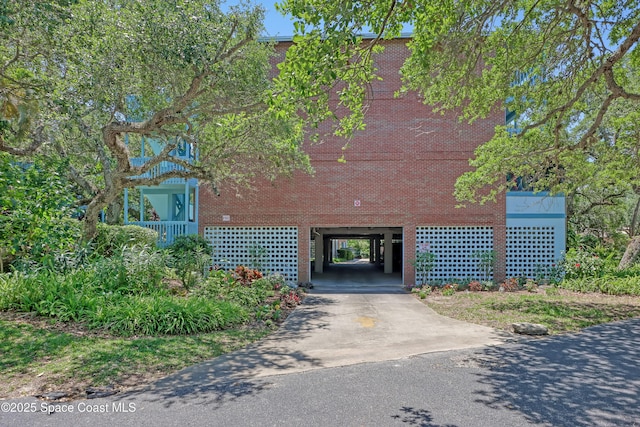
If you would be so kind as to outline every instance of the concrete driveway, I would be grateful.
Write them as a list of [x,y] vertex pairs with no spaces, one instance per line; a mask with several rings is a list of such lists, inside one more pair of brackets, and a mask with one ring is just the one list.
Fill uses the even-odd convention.
[[278,331],[265,339],[246,348],[185,369],[159,382],[156,386],[160,388],[192,385],[224,376],[230,379],[286,374],[317,369],[399,359],[425,353],[472,348],[503,343],[509,335],[491,328],[467,323],[440,316],[404,290],[399,275],[384,275],[367,262],[333,266],[324,273],[313,278],[314,287],[303,303],[286,320]]

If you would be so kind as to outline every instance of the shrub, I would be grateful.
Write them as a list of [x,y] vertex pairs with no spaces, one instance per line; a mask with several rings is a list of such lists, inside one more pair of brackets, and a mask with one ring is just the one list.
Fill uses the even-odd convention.
[[561,263],[566,278],[596,277],[601,276],[604,270],[604,261],[597,255],[592,254],[592,253],[581,248],[576,249],[571,248],[565,255]]
[[483,290],[483,288],[482,284],[478,281],[473,281],[469,283],[468,287],[469,291],[474,292],[479,292]]
[[517,278],[512,277],[507,279],[500,285],[500,289],[505,292],[514,292],[518,290],[520,288],[519,283],[519,279]]
[[173,243],[167,246],[167,250],[172,253],[186,252],[191,253],[203,253],[212,257],[213,252],[213,248],[210,242],[203,237],[197,234],[192,234],[190,235],[184,235],[176,237]]
[[114,334],[123,336],[142,335],[179,335],[209,332],[243,322],[248,319],[248,311],[236,304],[224,301],[214,301],[201,298],[191,298],[187,299],[171,297],[144,296],[124,299],[117,304],[109,304],[96,313],[90,320],[90,325],[94,328],[104,329]]
[[340,248],[337,250],[338,256],[339,258],[343,260],[352,260],[354,259],[354,255],[351,249],[347,248]]
[[235,280],[232,274],[223,270],[213,270],[206,279],[195,288],[193,292],[194,296],[217,299],[222,298],[228,288],[234,284]]
[[280,298],[281,302],[281,306],[286,307],[292,308],[300,304],[301,300],[300,296],[294,291],[289,291],[289,292],[281,294]]
[[478,269],[482,272],[484,280],[487,280],[493,276],[493,271],[495,267],[496,261],[496,252],[493,250],[479,250],[472,253],[471,257],[477,260]]
[[275,290],[280,290],[285,287],[289,287],[287,284],[286,280],[283,275],[279,274],[270,274],[258,279],[254,280],[254,286],[263,286],[268,289]]
[[255,281],[263,277],[262,273],[257,270],[252,269],[244,266],[238,266],[234,271],[233,276],[236,281],[241,285],[246,286],[250,286]]
[[602,277],[592,278],[585,277],[563,280],[559,286],[564,289],[580,292],[598,292],[613,295],[627,295],[640,296],[640,276],[617,277],[612,275],[606,275]]
[[190,289],[197,284],[204,274],[205,267],[211,264],[211,258],[213,251],[212,246],[202,237],[198,235],[188,235],[186,236],[179,236],[167,249],[170,256],[168,262],[169,265],[176,270],[180,278],[185,289]]
[[428,280],[428,274],[435,266],[436,259],[437,257],[434,253],[430,252],[429,244],[422,244],[416,254],[416,259],[411,262],[415,269],[417,274],[417,279],[421,281],[424,284],[426,284]]
[[100,255],[109,256],[116,254],[124,247],[128,246],[141,245],[155,247],[157,242],[158,236],[157,232],[151,229],[135,225],[111,225],[99,223],[97,229],[98,233],[92,242],[95,253]]
[[443,296],[451,296],[455,294],[457,290],[458,285],[456,284],[447,284],[443,286],[441,291]]
[[[65,275],[46,270],[42,270],[29,275],[17,272],[0,276],[0,310],[12,310],[35,313],[62,321],[80,321],[91,327],[105,330],[113,334],[125,336],[137,335],[188,334],[212,331],[245,322],[249,317],[250,309],[243,304],[256,305],[265,299],[266,289],[234,286],[224,299],[210,299],[199,297],[184,298],[171,296],[161,288],[132,294],[122,276],[118,274],[109,282],[102,281],[95,268],[81,269]],[[126,268],[121,264],[119,269]]]
[[538,288],[538,285],[535,280],[529,279],[525,282],[524,286],[524,290],[525,289],[529,292],[536,292]]

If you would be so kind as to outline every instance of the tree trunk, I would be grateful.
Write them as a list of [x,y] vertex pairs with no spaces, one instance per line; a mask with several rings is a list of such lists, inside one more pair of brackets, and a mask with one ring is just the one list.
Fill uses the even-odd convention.
[[95,197],[89,204],[87,208],[86,213],[84,218],[83,237],[84,242],[89,242],[96,237],[97,233],[97,225],[99,221],[99,217],[101,209],[101,204],[97,202]]
[[123,212],[123,197],[118,197],[108,204],[106,214],[106,223],[112,225],[116,225],[120,224],[120,219]]
[[631,221],[630,228],[630,236],[635,236],[636,234],[636,226],[640,209],[640,198],[639,198],[636,204]]
[[631,239],[628,245],[622,258],[618,266],[618,270],[622,270],[631,266],[637,257],[640,252],[640,236],[636,236]]
[[119,191],[113,187],[109,189],[106,189],[95,196],[87,206],[86,214],[84,220],[83,241],[88,242],[97,236],[97,225],[100,218],[101,210],[106,206],[110,205],[117,197],[121,190]]

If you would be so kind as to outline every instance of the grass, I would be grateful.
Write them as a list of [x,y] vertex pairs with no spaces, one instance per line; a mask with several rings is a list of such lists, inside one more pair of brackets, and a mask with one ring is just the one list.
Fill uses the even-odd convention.
[[586,327],[640,316],[640,298],[631,296],[615,296],[596,293],[581,293],[560,289],[555,289],[548,293],[541,291],[537,293],[522,292],[512,293],[486,292],[459,292],[449,297],[433,294],[422,301],[439,314],[456,319],[510,331],[512,323],[521,322],[539,323],[548,327],[551,334],[574,332]]
[[52,391],[65,391],[72,397],[82,396],[87,386],[97,387],[111,385],[121,390],[147,383],[188,366],[233,351],[265,336],[271,331],[266,328],[256,329],[240,328],[199,335],[123,338],[87,333],[82,331],[66,332],[57,330],[54,324],[42,321],[35,325],[21,320],[14,315],[3,313],[0,319],[0,370],[4,379],[0,384],[0,398],[5,398],[46,393]]

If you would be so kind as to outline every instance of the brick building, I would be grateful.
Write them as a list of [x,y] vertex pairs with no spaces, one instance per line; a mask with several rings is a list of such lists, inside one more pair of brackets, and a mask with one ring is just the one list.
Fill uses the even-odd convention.
[[[219,196],[214,195],[208,186],[200,186],[195,208],[199,233],[212,241],[214,248],[214,263],[221,265],[249,264],[258,261],[264,269],[285,274],[291,283],[310,280],[328,266],[330,242],[335,239],[357,238],[370,240],[374,262],[379,262],[383,274],[401,273],[405,285],[419,280],[412,264],[418,250],[429,250],[438,257],[429,279],[468,278],[483,278],[475,255],[480,251],[495,251],[497,261],[493,274],[496,279],[520,275],[530,276],[558,261],[565,244],[565,217],[564,198],[525,192],[511,192],[501,196],[496,203],[458,208],[452,194],[456,178],[469,169],[468,162],[476,147],[492,137],[495,125],[505,123],[505,111],[497,108],[489,118],[469,124],[459,122],[454,114],[434,114],[414,92],[398,98],[393,95],[400,86],[399,70],[408,52],[403,38],[386,42],[385,52],[376,58],[376,65],[383,80],[372,83],[370,105],[366,115],[366,129],[356,134],[345,153],[346,163],[337,162],[343,153],[344,139],[325,137],[322,143],[306,146],[316,175],[297,174],[291,179],[279,179],[275,182],[257,182],[255,190],[246,192],[239,197],[222,183]],[[281,42],[277,48],[285,50],[289,43]]]

